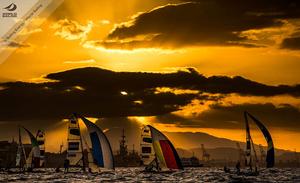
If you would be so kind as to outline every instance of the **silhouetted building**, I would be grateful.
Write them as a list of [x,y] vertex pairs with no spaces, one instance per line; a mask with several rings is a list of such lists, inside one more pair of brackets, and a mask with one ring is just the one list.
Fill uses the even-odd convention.
[[16,142],[12,141],[11,143],[8,141],[0,141],[0,167],[3,168],[8,168],[13,167],[15,166],[15,162],[17,150],[17,146],[18,146]]
[[[13,139],[12,142],[6,141],[0,141],[0,168],[11,168],[16,167],[16,158],[18,146],[17,141],[16,143]],[[32,148],[32,145],[30,144],[23,144],[23,145],[25,152],[27,158]],[[21,160],[24,162],[25,160],[26,159]],[[22,158],[24,158],[23,156]]]

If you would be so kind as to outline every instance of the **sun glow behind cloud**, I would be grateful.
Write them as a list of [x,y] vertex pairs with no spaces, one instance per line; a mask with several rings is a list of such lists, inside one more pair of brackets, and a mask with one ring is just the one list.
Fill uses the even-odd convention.
[[147,116],[149,117],[143,116],[131,116],[126,118],[130,119],[129,120],[137,122],[142,126],[151,125],[155,119],[155,117],[151,117]]

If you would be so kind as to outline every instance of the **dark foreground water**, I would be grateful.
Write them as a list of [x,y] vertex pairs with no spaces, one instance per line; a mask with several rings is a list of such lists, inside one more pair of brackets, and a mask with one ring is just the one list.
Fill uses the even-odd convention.
[[79,172],[73,173],[65,173],[61,172],[57,173],[52,169],[44,169],[45,172],[35,173],[26,173],[20,174],[16,173],[12,174],[4,173],[0,173],[0,182],[62,182],[78,182],[82,183],[93,182],[206,182],[261,182],[265,183],[270,182],[291,182],[300,183],[300,169],[276,169],[278,168],[262,170],[258,176],[249,176],[239,175],[224,173],[222,168],[187,168],[183,171],[181,171],[170,173],[141,173],[142,168],[116,168],[116,170],[111,172],[104,172],[96,174],[92,174]]

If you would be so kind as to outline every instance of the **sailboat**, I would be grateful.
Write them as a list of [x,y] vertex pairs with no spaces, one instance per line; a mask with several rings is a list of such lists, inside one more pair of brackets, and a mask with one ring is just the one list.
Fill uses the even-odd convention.
[[[248,117],[256,124],[263,134],[267,142],[268,146],[268,148],[266,158],[266,168],[270,168],[274,167],[275,163],[275,157],[274,146],[272,138],[270,133],[267,129],[263,124],[263,123],[259,121],[259,120],[249,113],[245,111],[244,114],[246,129],[246,154],[245,165],[250,167],[251,171],[254,163],[255,169],[257,169],[258,161],[257,155],[255,150],[253,141],[250,133],[250,129],[249,124]],[[254,154],[255,161],[253,163],[252,156],[252,150]]]
[[40,149],[40,163],[39,167],[45,167],[45,132],[41,130],[38,130],[36,136],[37,141]]
[[[172,143],[170,141],[165,135],[158,130],[153,127],[149,125],[148,125],[143,129],[142,134],[142,141],[141,145],[142,151],[142,159],[144,163],[145,166],[146,164],[145,170],[150,172],[154,171],[161,172],[168,172],[176,170],[183,170],[183,167],[178,154]],[[146,135],[147,133],[151,133],[151,137]],[[154,151],[154,158],[152,155],[152,148]]]
[[[99,127],[84,117],[76,114],[73,114],[72,118],[71,118],[69,126],[68,147],[67,157],[70,161],[70,165],[78,165],[82,166],[85,171],[85,164],[87,164],[90,172],[95,172],[100,171],[101,168],[110,169],[115,169],[112,150],[109,142],[106,136]],[[92,147],[90,148],[86,139],[81,134],[79,123],[79,119],[81,119],[87,128],[89,134],[90,140]],[[85,145],[88,157],[87,156],[88,162],[84,163],[84,145]]]
[[[30,131],[24,127],[22,127],[27,133],[30,138],[32,148],[27,158],[26,156],[25,149],[22,142],[21,135],[21,127],[19,127],[19,141],[16,159],[16,166],[21,168],[19,169],[22,170],[28,169],[26,170],[31,171],[35,168],[38,168],[40,164],[40,151],[37,139],[36,139]],[[24,160],[24,162],[22,162],[22,161],[22,156]]]

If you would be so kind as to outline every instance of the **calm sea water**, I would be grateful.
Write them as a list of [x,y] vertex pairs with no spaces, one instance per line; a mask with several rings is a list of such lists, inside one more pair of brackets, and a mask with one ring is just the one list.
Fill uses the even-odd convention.
[[270,169],[262,170],[258,176],[246,176],[231,174],[224,173],[222,168],[187,168],[183,171],[181,171],[170,173],[142,173],[140,168],[116,168],[116,170],[112,172],[104,172],[96,174],[84,173],[80,172],[70,173],[65,173],[61,172],[57,173],[52,169],[46,169],[41,173],[34,173],[14,174],[0,173],[0,182],[62,182],[78,182],[82,183],[95,182],[264,182],[262,183],[271,182],[300,182],[300,169],[288,169],[290,168],[282,169]]

